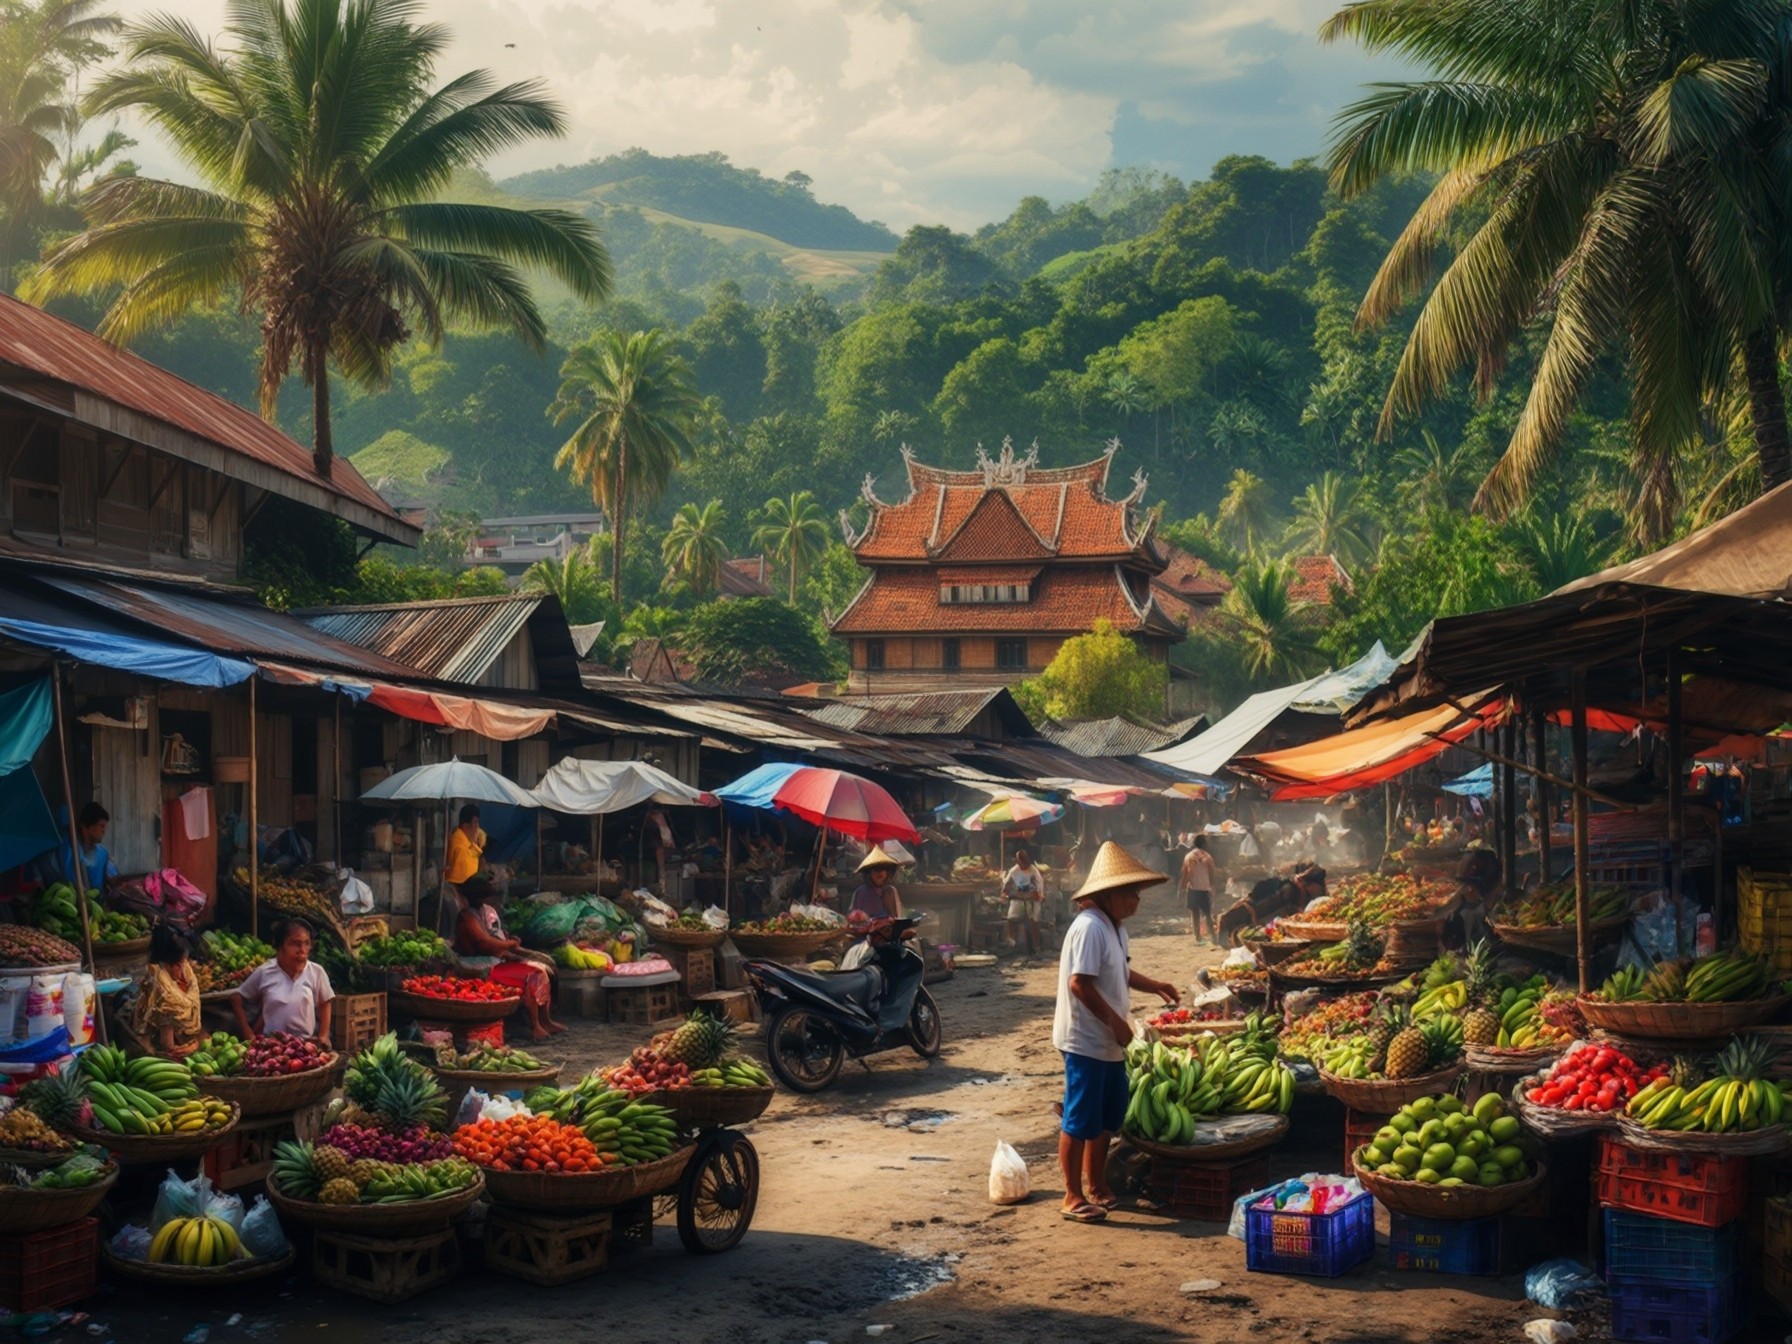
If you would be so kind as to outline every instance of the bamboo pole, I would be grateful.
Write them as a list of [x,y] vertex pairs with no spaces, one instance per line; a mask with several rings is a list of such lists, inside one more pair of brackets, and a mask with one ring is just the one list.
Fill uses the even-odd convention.
[[[81,860],[80,845],[72,782],[72,767],[69,751],[65,709],[63,701],[61,668],[53,663],[51,670],[54,718],[58,737],[58,751],[63,783],[64,803],[68,814],[69,838],[72,872],[70,876],[75,887],[81,924],[82,948],[86,969],[97,979],[85,871]],[[95,1028],[99,1041],[104,1045],[107,1041],[104,1013],[95,988]]]
[[348,851],[343,839],[342,828],[342,798],[343,788],[341,743],[342,731],[342,697],[339,693],[334,696],[333,713],[334,722],[333,741],[332,814],[337,866],[341,868],[343,859]]
[[1549,778],[1545,772],[1547,765],[1545,717],[1541,709],[1533,709],[1531,718],[1534,764],[1533,781],[1536,792],[1539,827],[1538,849],[1539,871],[1539,885],[1546,885],[1552,879],[1552,813]]
[[1504,729],[1504,747],[1508,758],[1501,766],[1501,793],[1502,809],[1500,821],[1502,888],[1509,897],[1517,892],[1517,835],[1518,795],[1515,762],[1518,751],[1518,727],[1516,719],[1510,719]]
[[1667,859],[1669,890],[1675,906],[1676,930],[1682,913],[1683,891],[1684,816],[1684,792],[1679,781],[1685,753],[1683,709],[1683,691],[1680,650],[1677,646],[1669,649],[1667,658],[1668,768],[1668,822]]
[[732,876],[733,864],[733,840],[731,823],[724,808],[722,829],[724,856],[723,872],[724,880],[724,896],[723,907],[732,922],[734,913]]
[[257,677],[251,676],[248,681],[249,754],[248,803],[248,834],[251,912],[251,936],[259,938],[259,841],[258,774]]
[[1580,994],[1590,993],[1592,943],[1588,872],[1589,847],[1588,828],[1588,740],[1585,668],[1577,667],[1571,673],[1571,698],[1573,771],[1574,868],[1576,915],[1576,956]]
[[[1480,748],[1465,740],[1450,744],[1499,764],[1504,764],[1510,761],[1516,769],[1550,782],[1569,792],[1583,792],[1591,799],[1605,804],[1617,810],[1636,811],[1636,805],[1614,798],[1587,787],[1577,786],[1571,781],[1535,769],[1527,763],[1513,760],[1500,752]],[[1442,734],[1432,733],[1426,736],[1441,740]]]

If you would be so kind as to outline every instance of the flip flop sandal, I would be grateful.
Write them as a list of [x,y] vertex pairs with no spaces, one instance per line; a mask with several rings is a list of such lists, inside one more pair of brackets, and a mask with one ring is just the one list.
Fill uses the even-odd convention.
[[1092,1224],[1104,1221],[1107,1216],[1107,1210],[1097,1204],[1085,1201],[1071,1209],[1061,1209],[1061,1215],[1064,1219],[1075,1222]]

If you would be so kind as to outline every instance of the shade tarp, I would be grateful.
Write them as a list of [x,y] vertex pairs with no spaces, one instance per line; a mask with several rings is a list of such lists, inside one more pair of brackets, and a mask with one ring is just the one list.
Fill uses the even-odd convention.
[[455,801],[504,803],[529,808],[539,806],[533,795],[502,775],[478,764],[454,760],[418,766],[399,771],[361,794],[361,801],[429,803]]
[[1782,484],[1724,518],[1655,552],[1564,585],[1557,593],[1571,593],[1616,582],[1744,597],[1769,598],[1792,595],[1792,484]]
[[1490,699],[1486,690],[1466,701],[1483,707],[1469,715],[1450,705],[1412,712],[1304,745],[1254,757],[1239,758],[1234,767],[1269,783],[1273,801],[1321,798],[1374,785],[1431,760],[1449,747],[1499,719],[1505,702]]
[[568,757],[551,768],[532,792],[541,807],[571,815],[597,815],[617,812],[647,802],[684,806],[715,805],[716,797],[688,785],[663,770],[641,761],[594,761]]
[[18,768],[0,776],[0,871],[15,868],[63,842],[34,771],[28,768]]
[[795,764],[778,762],[762,765],[715,791],[715,796],[725,804],[752,810],[776,810],[776,794],[790,776],[803,767]]
[[267,678],[280,684],[305,685],[339,693],[401,717],[433,726],[465,730],[498,742],[527,738],[545,730],[555,718],[553,711],[538,710],[376,681],[363,681],[337,674],[318,672],[272,662],[261,662],[260,669]]
[[1442,784],[1441,789],[1456,796],[1482,798],[1491,798],[1494,792],[1493,766],[1490,762]]
[[0,616],[0,635],[36,647],[52,650],[81,663],[139,674],[160,680],[214,689],[239,684],[256,673],[253,663],[219,656],[207,652],[113,632],[103,632]]
[[54,714],[50,679],[41,677],[26,685],[0,695],[0,776],[7,775],[30,763],[52,726]]

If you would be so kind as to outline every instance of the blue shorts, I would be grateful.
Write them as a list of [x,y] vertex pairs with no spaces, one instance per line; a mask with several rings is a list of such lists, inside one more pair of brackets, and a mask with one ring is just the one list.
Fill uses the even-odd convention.
[[1108,1061],[1066,1052],[1064,1056],[1065,1082],[1061,1130],[1073,1139],[1086,1142],[1121,1130],[1129,1100],[1129,1079],[1124,1061]]

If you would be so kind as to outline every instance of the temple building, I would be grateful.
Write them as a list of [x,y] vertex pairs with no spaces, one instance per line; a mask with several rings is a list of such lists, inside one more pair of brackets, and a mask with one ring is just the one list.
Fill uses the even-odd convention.
[[1065,641],[1105,619],[1167,665],[1171,647],[1185,637],[1184,624],[1167,613],[1153,595],[1153,580],[1167,568],[1167,550],[1154,536],[1156,511],[1142,507],[1146,478],[1139,472],[1125,497],[1110,498],[1107,487],[1117,442],[1096,460],[1065,468],[1041,468],[1035,446],[1019,458],[1007,442],[994,460],[979,450],[977,468],[963,472],[922,464],[904,447],[909,491],[900,503],[878,499],[868,477],[863,493],[872,513],[861,530],[842,517],[847,543],[870,575],[852,602],[833,620],[832,629],[851,648],[850,694],[898,693],[1013,683],[1042,671]]

